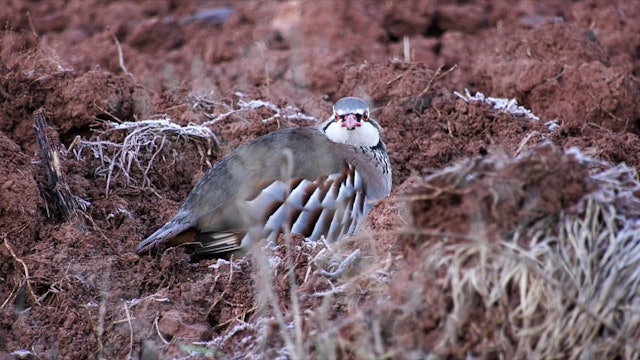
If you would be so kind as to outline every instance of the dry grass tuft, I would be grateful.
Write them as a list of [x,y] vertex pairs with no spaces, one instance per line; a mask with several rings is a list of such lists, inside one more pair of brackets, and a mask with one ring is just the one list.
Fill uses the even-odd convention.
[[[436,353],[466,356],[503,356],[507,358],[638,358],[640,354],[640,294],[638,287],[640,280],[640,186],[636,170],[622,164],[602,169],[603,164],[583,156],[576,149],[561,154],[561,158],[593,170],[585,180],[590,189],[577,203],[563,208],[559,213],[538,209],[535,217],[512,213],[498,213],[502,217],[517,218],[521,222],[506,231],[493,231],[494,223],[478,222],[472,223],[468,236],[439,239],[423,243],[420,254],[424,256],[419,271],[441,274],[439,282],[450,298],[450,309],[444,309],[439,338],[434,349]],[[442,177],[461,180],[424,201],[433,202],[449,193],[470,194],[478,191],[477,184],[488,177],[500,177],[501,172],[515,162],[543,165],[547,161],[546,154],[533,153],[519,159],[487,159],[481,168],[468,162],[444,170],[426,179],[424,185],[441,184]],[[523,190],[517,176],[511,184],[499,181],[482,183],[497,186],[485,190],[490,194],[518,194],[524,190],[541,197],[546,189],[529,186]],[[564,177],[567,168],[554,166],[550,168],[531,166],[523,177],[543,176],[540,172],[555,172],[555,177]],[[487,161],[491,162],[492,173],[486,173]]]
[[[108,195],[112,183],[117,179],[123,178],[125,186],[136,186],[152,188],[148,174],[156,158],[165,151],[167,143],[192,143],[201,155],[210,155],[210,149],[218,145],[218,140],[215,134],[208,128],[202,125],[192,124],[182,126],[173,122],[167,118],[120,123],[106,122],[107,129],[97,135],[96,140],[85,140],[77,137],[71,145],[69,150],[73,152],[77,160],[82,159],[84,150],[88,149],[94,157],[100,161],[100,165],[95,169],[96,175],[106,177],[105,193]],[[125,134],[120,141],[104,140],[118,137],[121,133]],[[140,175],[133,175],[132,171],[138,171]]]
[[349,308],[356,308],[361,305],[364,296],[383,288],[388,275],[389,262],[370,262],[368,252],[356,248],[348,239],[344,244],[305,241],[301,236],[281,235],[281,244],[274,248],[268,247],[252,249],[252,261],[256,267],[253,290],[257,305],[249,322],[235,321],[227,325],[226,330],[210,341],[196,344],[212,351],[223,351],[231,357],[262,359],[282,358],[299,359],[316,357],[330,359],[343,358],[345,354],[355,355],[359,358],[379,358],[378,348],[374,346],[373,337],[366,336],[352,340],[340,338],[342,333],[367,321],[363,313],[353,317],[343,317],[337,314]]

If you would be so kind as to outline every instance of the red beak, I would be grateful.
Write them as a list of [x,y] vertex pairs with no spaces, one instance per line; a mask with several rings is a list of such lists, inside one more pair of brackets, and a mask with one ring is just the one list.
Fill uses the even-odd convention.
[[341,125],[342,127],[346,127],[348,130],[352,130],[359,126],[361,126],[361,123],[357,121],[356,115],[352,114],[348,114],[346,115],[345,115]]

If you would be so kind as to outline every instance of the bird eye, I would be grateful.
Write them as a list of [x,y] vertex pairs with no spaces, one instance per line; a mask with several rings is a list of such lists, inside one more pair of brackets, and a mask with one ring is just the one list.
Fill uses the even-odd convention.
[[362,120],[364,121],[368,121],[368,112],[364,112],[362,116]]

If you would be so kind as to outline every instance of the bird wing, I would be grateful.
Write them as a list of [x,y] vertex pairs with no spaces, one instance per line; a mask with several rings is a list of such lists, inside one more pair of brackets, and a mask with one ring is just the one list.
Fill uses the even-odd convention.
[[354,232],[365,212],[365,198],[363,182],[358,173],[353,167],[344,163],[341,171],[327,176],[322,175],[311,180],[298,177],[286,180],[276,179],[259,183],[259,188],[248,197],[239,201],[237,206],[247,222],[247,226],[243,229],[207,231],[201,228],[195,237],[195,242],[199,244],[193,248],[195,254],[201,256],[219,255],[240,250],[261,239],[274,242],[279,234],[289,232],[300,234],[314,241],[323,236],[330,240],[336,240],[342,235]]

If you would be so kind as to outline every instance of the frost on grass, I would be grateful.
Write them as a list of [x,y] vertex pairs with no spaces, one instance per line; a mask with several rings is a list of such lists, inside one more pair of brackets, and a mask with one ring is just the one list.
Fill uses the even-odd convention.
[[[640,354],[640,201],[640,186],[637,171],[622,164],[615,166],[591,159],[575,149],[564,151],[553,147],[551,152],[539,151],[514,159],[496,157],[465,161],[426,178],[423,185],[424,192],[414,198],[414,216],[420,217],[418,209],[436,211],[441,200],[456,197],[461,199],[458,204],[476,203],[477,207],[472,213],[467,230],[459,233],[432,230],[427,226],[422,228],[423,238],[419,243],[431,245],[423,248],[424,259],[418,271],[443,274],[439,280],[451,302],[450,309],[442,309],[441,332],[433,350],[439,354],[517,358],[638,358]],[[584,188],[576,191],[575,180],[552,181],[571,177],[567,172],[584,170]],[[556,208],[549,199],[560,195]],[[521,206],[515,210],[508,204]]]
[[[93,140],[85,140],[77,137],[70,147],[77,160],[81,159],[87,150],[94,158],[99,160],[99,165],[95,170],[96,175],[106,177],[106,194],[108,194],[112,183],[116,180],[123,180],[126,186],[152,187],[151,181],[148,175],[153,164],[166,148],[167,142],[181,142],[194,144],[200,153],[209,155],[209,149],[217,146],[218,142],[216,135],[208,128],[202,125],[192,124],[181,126],[166,118],[154,119],[131,122],[106,122],[106,129]],[[125,134],[121,141],[106,140],[113,138],[118,138],[117,134]]]
[[273,103],[267,101],[254,99],[250,100],[245,100],[245,94],[236,91],[235,96],[238,98],[235,106],[222,102],[211,99],[205,96],[193,96],[188,99],[192,106],[193,110],[203,115],[208,120],[201,125],[206,126],[213,125],[232,116],[242,116],[242,114],[261,109],[266,109],[271,112],[270,116],[262,120],[263,124],[276,120],[297,121],[309,123],[313,123],[317,120],[315,117],[305,114],[301,110],[296,107],[289,105],[282,108]]
[[477,102],[482,102],[491,105],[493,109],[511,114],[516,117],[539,122],[540,118],[524,107],[518,105],[516,99],[508,99],[491,97],[487,97],[482,93],[478,91],[475,95],[471,95],[468,89],[465,89],[464,95],[454,90],[454,94],[466,102],[474,101]]

